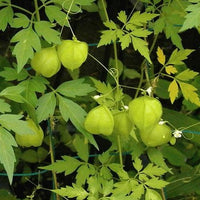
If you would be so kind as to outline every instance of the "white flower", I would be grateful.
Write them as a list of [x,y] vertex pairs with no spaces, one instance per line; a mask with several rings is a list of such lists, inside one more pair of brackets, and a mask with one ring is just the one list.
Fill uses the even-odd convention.
[[167,122],[161,119],[159,122],[159,125],[162,125],[166,123]]
[[151,87],[150,87],[145,91],[147,92],[149,96],[151,96],[153,88]]
[[125,110],[128,110],[130,108],[126,105],[123,106]]
[[96,95],[92,97],[95,99],[99,99],[100,97],[100,95]]
[[179,138],[182,137],[182,131],[176,130],[173,132],[173,134],[175,138]]

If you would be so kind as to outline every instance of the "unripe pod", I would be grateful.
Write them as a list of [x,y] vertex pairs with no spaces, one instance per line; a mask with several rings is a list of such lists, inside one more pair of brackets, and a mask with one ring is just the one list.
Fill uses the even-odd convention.
[[44,48],[42,49],[38,52],[36,52],[32,60],[31,61],[31,67],[38,73],[44,76],[45,77],[51,77],[57,73],[60,70],[61,64],[57,54],[56,48],[54,47],[47,47],[49,48]]
[[79,68],[85,61],[87,57],[88,53],[88,47],[87,43],[79,41],[75,39],[76,40],[63,40],[61,44],[57,47],[58,56],[61,62],[65,68],[72,70]]
[[88,114],[86,118],[84,123],[85,129],[89,132],[93,134],[96,134],[111,135],[113,131],[114,125],[114,121],[113,116],[111,112],[106,106],[101,105],[92,109]]
[[130,118],[137,127],[138,128],[142,131],[143,130],[150,129],[159,122],[160,119],[162,115],[162,106],[160,102],[155,98],[147,96],[143,96],[132,100],[129,104],[129,114]]
[[36,147],[41,146],[42,142],[43,142],[44,134],[42,128],[39,126],[38,128],[36,125],[33,121],[32,119],[28,119],[27,122],[29,127],[33,132],[34,133],[29,133],[21,135],[16,133],[15,136],[15,137],[17,144],[23,147],[29,147],[33,146]]
[[142,132],[141,130],[140,135],[143,142],[146,146],[153,147],[159,146],[165,144],[169,142],[172,136],[170,127],[165,124],[156,124],[151,130],[147,129],[147,130]]
[[114,128],[113,132],[116,134],[123,136],[121,137],[125,136],[128,136],[133,128],[134,125],[133,124],[130,119],[127,111],[121,111],[123,112],[119,112],[115,114],[114,115]]

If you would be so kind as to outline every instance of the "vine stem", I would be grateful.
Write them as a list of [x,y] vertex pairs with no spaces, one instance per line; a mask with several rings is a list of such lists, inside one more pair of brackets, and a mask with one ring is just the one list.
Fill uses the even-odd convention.
[[36,15],[37,21],[40,21],[40,16],[38,4],[37,0],[34,0],[34,3]]
[[[49,141],[50,155],[51,163],[52,165],[55,161],[54,156],[54,151],[52,137],[52,130],[53,130],[52,126],[53,122],[51,121],[54,119],[50,119],[48,120],[49,136]],[[57,178],[55,171],[52,171],[52,173],[54,184],[54,188],[57,189],[58,189],[58,185]],[[57,193],[56,196],[56,200],[60,200],[60,197]]]
[[[134,99],[135,98],[138,96],[140,89],[142,86],[144,75],[144,70],[145,72],[146,78],[149,80],[147,80],[150,85],[150,82],[148,72],[147,67],[145,67],[146,59],[144,59],[140,67],[141,69],[141,75],[139,83],[137,88],[138,88],[136,91]],[[154,38],[151,46],[149,52],[150,55],[153,50],[155,46],[158,36],[158,33]],[[151,68],[151,72],[152,74],[154,73],[154,69],[152,64]]]
[[[117,47],[116,41],[114,41],[113,44],[114,52],[115,66],[117,74],[116,75],[114,78],[116,82],[116,88],[118,94],[120,86],[119,83],[119,71],[118,62]],[[120,136],[117,136],[118,149],[119,153],[120,164],[123,165],[122,149],[121,144]],[[106,20],[109,21],[109,18],[106,8],[104,1],[102,0],[102,2],[104,13],[106,17]],[[117,103],[117,109],[119,106],[118,101]]]

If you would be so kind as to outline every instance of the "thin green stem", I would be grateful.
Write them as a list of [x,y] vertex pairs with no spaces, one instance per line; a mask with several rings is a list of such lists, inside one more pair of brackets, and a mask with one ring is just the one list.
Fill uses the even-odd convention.
[[37,0],[34,0],[34,3],[36,16],[37,21],[40,21],[40,16],[38,4]]
[[[49,122],[49,141],[50,155],[51,163],[52,165],[55,161],[54,157],[54,153],[53,144],[52,137],[53,125],[52,127],[53,122],[52,120],[54,119],[50,119]],[[52,170],[52,174],[54,183],[54,188],[57,189],[58,189],[58,185],[57,178],[55,171]],[[57,193],[56,195],[56,199],[59,200],[60,200],[60,197]]]
[[[28,14],[32,15],[32,11],[31,13],[30,11],[23,8],[19,6],[12,4],[5,4],[5,6],[9,6],[8,5],[14,8],[16,8]],[[3,5],[4,5],[4,4],[3,3]]]
[[[150,82],[148,72],[147,67],[145,67],[146,59],[144,59],[140,67],[141,69],[141,75],[140,80],[138,86],[138,88],[135,94],[134,98],[136,98],[138,96],[140,89],[142,86],[143,81],[144,77],[144,70],[145,72],[146,78],[149,80],[147,80],[150,85]],[[155,36],[149,51],[149,53],[150,55],[153,50],[155,46],[158,36],[159,35],[155,35]],[[152,68],[152,72],[154,72],[154,68],[153,70]],[[153,68],[153,64],[152,67]]]
[[118,134],[117,139],[118,146],[119,154],[120,163],[123,167],[123,160],[122,153],[121,142],[120,137]]
[[102,1],[102,3],[105,16],[107,21],[109,21],[109,17],[106,9],[106,6],[103,0]]

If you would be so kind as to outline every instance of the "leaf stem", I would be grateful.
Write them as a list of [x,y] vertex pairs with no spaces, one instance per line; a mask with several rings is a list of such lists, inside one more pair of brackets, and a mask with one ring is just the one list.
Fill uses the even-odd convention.
[[40,21],[40,16],[38,4],[37,0],[34,0],[34,3],[36,16],[37,21]]
[[120,137],[121,136],[117,135],[117,139],[119,154],[120,163],[123,167],[123,160],[122,153],[121,142]]
[[[53,120],[51,117],[48,121],[49,137],[49,143],[50,153],[51,163],[52,165],[55,161],[54,156],[54,151],[52,137],[53,123],[52,119]],[[52,171],[52,173],[54,184],[54,188],[57,189],[58,189],[58,185],[57,178],[55,171]],[[58,194],[56,194],[56,199],[59,200],[60,200],[60,198]]]

